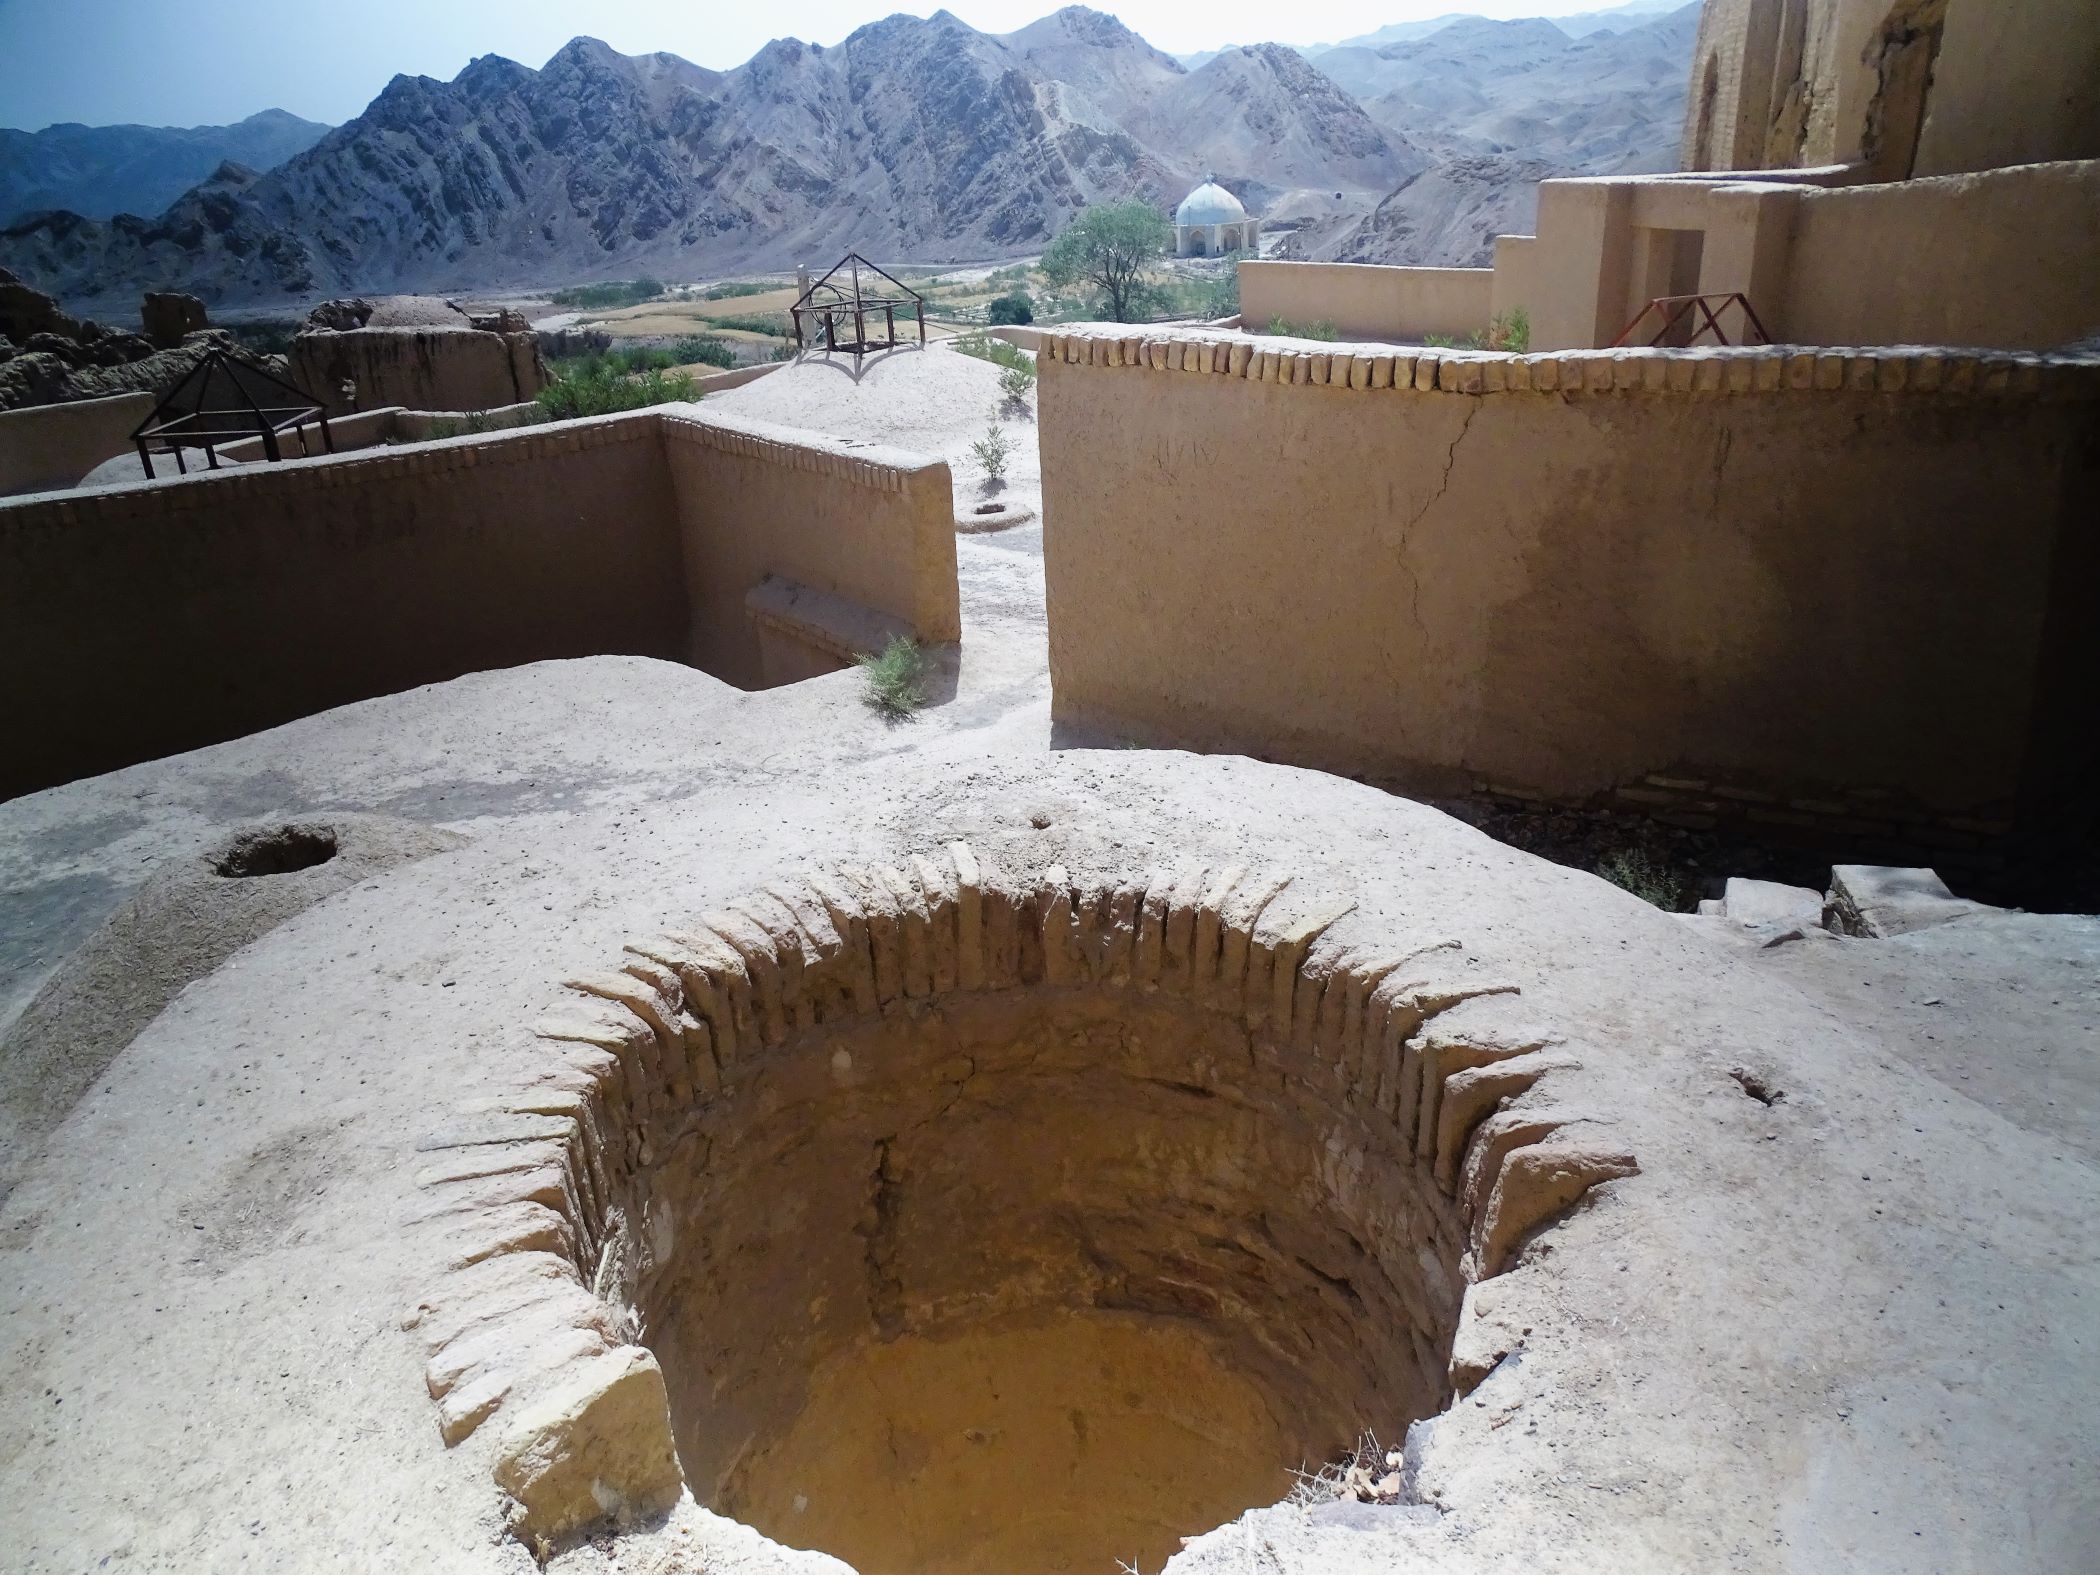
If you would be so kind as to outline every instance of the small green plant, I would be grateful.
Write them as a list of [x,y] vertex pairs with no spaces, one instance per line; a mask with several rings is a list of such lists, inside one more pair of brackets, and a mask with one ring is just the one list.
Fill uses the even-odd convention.
[[971,444],[971,452],[983,469],[989,481],[998,482],[1003,478],[1009,457],[1014,445],[1002,426],[995,422],[988,427],[984,436]]
[[1428,348],[1448,349],[1456,348],[1456,340],[1452,335],[1431,333],[1423,336],[1423,345]]
[[736,351],[727,341],[715,335],[685,336],[674,342],[670,351],[671,365],[704,364],[726,369],[737,365]]
[[1152,299],[1161,310],[1170,316],[1212,319],[1234,315],[1241,310],[1236,270],[1229,270],[1219,275],[1174,274],[1156,282]]
[[458,417],[442,417],[431,422],[426,433],[426,440],[435,440],[467,435],[479,435],[503,429],[487,412],[474,411]]
[[555,360],[550,368],[556,377],[592,375],[605,371],[620,375],[652,370],[667,370],[676,364],[672,350],[650,346],[623,346]]
[[857,657],[856,664],[863,676],[865,705],[893,723],[909,717],[925,703],[926,657],[918,646],[906,636],[892,637],[881,654]]
[[1267,331],[1270,335],[1295,337],[1312,340],[1332,342],[1339,339],[1337,327],[1331,320],[1321,320],[1305,325],[1295,325],[1279,316],[1272,319]]
[[610,414],[668,403],[694,400],[698,396],[691,375],[655,367],[629,374],[614,357],[588,358],[582,366],[558,371],[553,381],[540,391],[536,399],[551,421]]
[[959,353],[990,362],[1008,370],[1025,366],[1033,373],[1035,363],[1028,353],[1003,340],[994,338],[982,329],[956,336],[950,343]]
[[615,281],[574,287],[554,292],[550,299],[555,306],[586,309],[611,309],[631,306],[660,297],[666,290],[662,281],[647,278],[625,281]]
[[727,329],[774,336],[784,335],[788,330],[788,315],[783,312],[708,315],[708,326],[717,329]]
[[1628,848],[1606,857],[1597,867],[1596,872],[1605,879],[1647,902],[1669,912],[1684,911],[1689,893],[1687,884],[1679,873],[1637,848]]
[[1528,315],[1521,306],[1505,314],[1495,314],[1486,330],[1477,330],[1467,338],[1467,346],[1473,349],[1523,354],[1528,350],[1530,335]]
[[1007,401],[1014,403],[1023,403],[1034,388],[1037,378],[1036,370],[1032,364],[1023,364],[1005,368],[1000,375],[999,382],[1002,394]]

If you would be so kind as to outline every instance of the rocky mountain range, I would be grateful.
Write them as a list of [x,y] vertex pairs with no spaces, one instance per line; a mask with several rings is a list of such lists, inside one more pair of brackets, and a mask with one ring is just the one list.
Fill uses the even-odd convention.
[[[1624,4],[1605,10],[1560,15],[1552,18],[1553,25],[1573,39],[1599,31],[1624,31],[1636,29],[1681,6],[1683,0],[1627,0]],[[1385,25],[1371,32],[1330,43],[1296,46],[1301,54],[1312,61],[1332,50],[1354,46],[1375,49],[1392,44],[1423,38],[1455,23],[1484,20],[1470,13],[1454,12],[1426,19]],[[1192,71],[1223,51],[1207,50],[1177,55],[1178,61]]]
[[38,211],[63,209],[104,220],[120,212],[157,214],[228,160],[259,170],[268,170],[312,146],[331,128],[276,109],[269,108],[232,125],[184,127],[54,125],[35,132],[0,127],[0,223],[11,223]]
[[[1683,0],[1627,0],[1622,4],[1604,10],[1558,15],[1551,19],[1554,26],[1571,38],[1581,38],[1600,31],[1630,31],[1680,8]],[[1448,13],[1435,19],[1387,25],[1369,33],[1344,39],[1337,45],[1310,45],[1305,52],[1313,58],[1331,48],[1362,46],[1374,48],[1426,37],[1454,23],[1483,20],[1468,13]]]
[[1425,37],[1379,47],[1341,46],[1319,56],[1319,68],[1360,101],[1371,118],[1392,128],[1415,127],[1414,138],[1439,154],[1437,163],[1384,198],[1360,224],[1309,248],[1312,254],[1337,260],[1483,266],[1491,262],[1494,235],[1530,233],[1536,221],[1537,182],[1555,175],[1648,173],[1675,169],[1699,7],[1695,3],[1628,29],[1595,28],[1572,39],[1555,22],[1462,20]]
[[1427,263],[1476,260],[1492,228],[1522,211],[1536,174],[1667,167],[1681,115],[1696,4],[1656,21],[1573,39],[1548,23],[1459,22],[1420,38],[1306,54],[1270,43],[1226,50],[1193,71],[1106,15],[1073,6],[1006,36],[981,33],[948,14],[886,17],[830,48],[778,39],[736,69],[716,72],[667,54],[626,56],[579,37],[537,71],[494,55],[476,59],[452,82],[397,76],[361,115],[268,172],[228,161],[153,218],[45,212],[0,231],[0,264],[84,306],[121,302],[145,288],[182,287],[218,304],[286,301],[357,290],[491,290],[648,273],[687,280],[733,269],[827,262],[849,247],[900,262],[993,259],[1038,251],[1080,207],[1133,196],[1169,205],[1198,180],[1214,174],[1262,214],[1318,213],[1301,238],[1312,253]]

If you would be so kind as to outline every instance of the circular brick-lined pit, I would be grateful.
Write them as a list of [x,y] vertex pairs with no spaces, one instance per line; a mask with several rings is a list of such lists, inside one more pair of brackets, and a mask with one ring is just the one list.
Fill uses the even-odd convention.
[[1537,1035],[1439,1031],[1438,1015],[1463,1000],[1514,993],[1473,976],[1455,945],[1417,936],[1380,949],[1331,939],[1346,911],[1244,870],[1158,870],[1121,882],[990,878],[960,843],[940,857],[787,882],[632,949],[624,971],[571,981],[590,1009],[541,1025],[551,1063],[533,1084],[427,1143],[440,1215],[463,1215],[456,1272],[417,1311],[448,1442],[499,1414],[496,1468],[524,1536],[555,1540],[596,1519],[644,1516],[688,1484],[697,1499],[788,1544],[834,1552],[867,1574],[1156,1566],[1187,1536],[1284,1494],[1293,1468],[1331,1459],[1370,1427],[1389,1439],[1449,1401],[1466,1284],[1499,1269],[1525,1232],[1631,1162],[1533,1085],[1572,1064]]

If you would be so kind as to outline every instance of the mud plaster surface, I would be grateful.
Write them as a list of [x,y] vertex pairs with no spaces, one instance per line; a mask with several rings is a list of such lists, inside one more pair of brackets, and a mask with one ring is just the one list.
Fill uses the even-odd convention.
[[[929,712],[891,729],[861,708],[852,674],[746,696],[689,670],[631,658],[544,664],[413,692],[0,806],[0,887],[16,951],[10,1017],[77,939],[157,868],[245,818],[366,810],[458,831],[466,845],[382,872],[303,911],[185,988],[113,1062],[37,1151],[0,1215],[1,1569],[530,1570],[503,1531],[484,1438],[445,1451],[400,1314],[439,1271],[440,1245],[414,1212],[412,1141],[459,1101],[508,1084],[557,979],[617,959],[621,945],[811,858],[897,857],[966,836],[989,860],[1107,875],[1180,859],[1260,862],[1357,900],[1353,934],[1437,932],[1461,939],[1468,965],[1522,982],[1525,1002],[1577,1047],[1591,1097],[1640,1156],[1643,1174],[1604,1188],[1493,1289],[1522,1315],[1523,1350],[1434,1428],[1421,1481],[1441,1515],[1260,1509],[1194,1542],[1176,1570],[2036,1570],[2080,1569],[2100,1542],[2100,1271],[2094,1264],[2100,923],[2003,915],[1884,942],[1814,939],[1769,950],[1727,923],[1666,916],[1594,878],[1518,854],[1433,811],[1340,780],[1235,759],[1052,748],[1026,553],[963,541],[966,643]],[[656,1535],[565,1557],[565,1570],[815,1568],[687,1505]],[[1742,1066],[1786,1095],[1767,1107],[1728,1075]]]

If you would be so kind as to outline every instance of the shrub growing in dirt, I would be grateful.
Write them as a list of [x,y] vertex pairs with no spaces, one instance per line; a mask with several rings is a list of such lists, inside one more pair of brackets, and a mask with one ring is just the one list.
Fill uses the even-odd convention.
[[913,640],[899,636],[892,639],[880,655],[864,655],[855,662],[864,677],[864,704],[889,721],[903,720],[915,712],[925,703],[926,657]]
[[996,482],[1003,479],[1008,459],[1015,445],[997,422],[988,427],[984,436],[971,444],[971,451],[990,481]]
[[673,402],[689,401],[698,397],[691,375],[653,367],[631,375],[621,370],[617,362],[595,358],[574,368],[563,370],[536,397],[550,419],[561,420],[609,414]]

